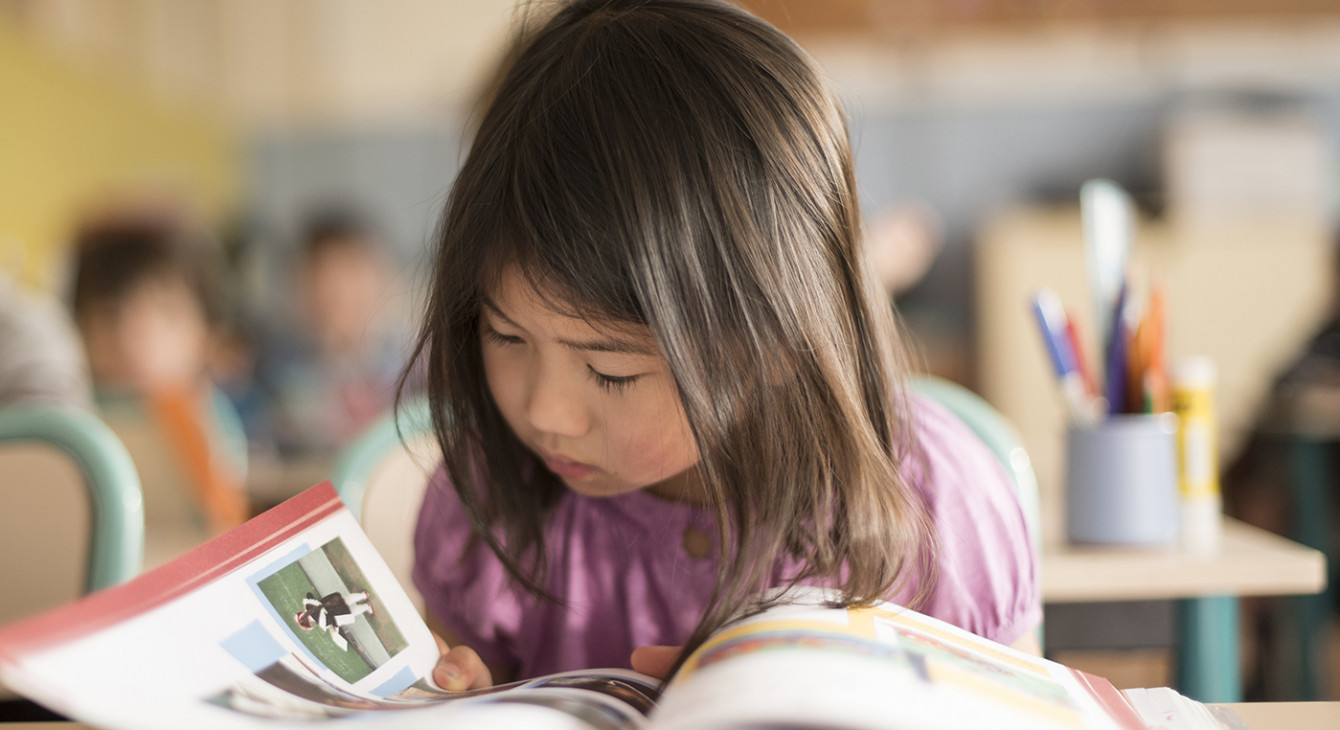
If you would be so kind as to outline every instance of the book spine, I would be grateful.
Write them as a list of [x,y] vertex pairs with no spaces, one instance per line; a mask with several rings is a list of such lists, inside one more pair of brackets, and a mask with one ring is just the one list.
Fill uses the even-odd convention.
[[1124,695],[1105,679],[1074,668],[1068,668],[1082,687],[1100,706],[1121,730],[1148,730],[1143,720]]

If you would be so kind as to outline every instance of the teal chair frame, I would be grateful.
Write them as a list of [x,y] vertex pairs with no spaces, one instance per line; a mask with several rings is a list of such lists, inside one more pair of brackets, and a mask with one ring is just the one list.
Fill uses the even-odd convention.
[[1014,426],[986,401],[963,386],[934,376],[918,375],[909,379],[909,388],[914,392],[927,397],[943,406],[967,425],[987,446],[998,459],[1014,482],[1036,556],[1041,556],[1040,502],[1038,482],[1030,459]]
[[143,558],[145,524],[140,480],[129,453],[109,427],[94,415],[76,409],[50,406],[25,405],[0,408],[0,442],[46,444],[70,456],[83,475],[90,499],[91,529],[85,591],[91,592],[127,581],[139,573]]
[[431,412],[426,398],[413,398],[402,402],[396,410],[384,416],[341,453],[333,468],[332,481],[335,489],[355,518],[361,521],[364,493],[372,474],[389,451],[403,446],[404,441],[432,429]]
[[[910,390],[942,405],[967,426],[988,448],[997,458],[1013,481],[1029,533],[1035,564],[1041,565],[1041,536],[1039,487],[1031,461],[1016,428],[992,406],[979,396],[961,385],[931,375],[917,375],[909,378],[908,385]],[[1043,629],[1041,623],[1035,632],[1039,647],[1043,647]]]

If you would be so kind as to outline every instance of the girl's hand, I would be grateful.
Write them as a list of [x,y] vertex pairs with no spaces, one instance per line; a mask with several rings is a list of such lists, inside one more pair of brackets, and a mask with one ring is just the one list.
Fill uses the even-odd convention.
[[467,646],[459,645],[452,647],[442,638],[434,632],[433,637],[437,644],[440,655],[439,661],[433,669],[432,678],[441,688],[452,691],[486,688],[493,685],[493,679],[490,670],[475,651]]
[[665,679],[671,668],[678,659],[683,647],[673,646],[646,646],[635,649],[631,657],[631,663],[634,670],[660,679]]

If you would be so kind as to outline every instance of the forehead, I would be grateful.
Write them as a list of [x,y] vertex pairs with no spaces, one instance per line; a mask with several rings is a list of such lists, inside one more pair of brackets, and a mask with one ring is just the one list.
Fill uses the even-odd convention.
[[653,334],[645,324],[616,318],[587,306],[564,290],[538,282],[510,266],[500,275],[491,289],[486,289],[482,301],[483,310],[503,317],[523,327],[549,330],[566,344],[586,345],[585,349],[653,354],[658,351]]

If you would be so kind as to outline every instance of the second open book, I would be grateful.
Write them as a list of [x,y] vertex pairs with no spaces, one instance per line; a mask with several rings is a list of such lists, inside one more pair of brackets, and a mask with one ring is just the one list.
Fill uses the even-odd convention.
[[997,644],[896,605],[851,609],[829,607],[820,592],[801,594],[792,602],[730,624],[694,654],[669,686],[627,670],[597,670],[546,676],[487,691],[448,694],[429,679],[438,655],[434,640],[410,601],[329,484],[313,488],[177,560],[131,582],[0,629],[0,683],[73,719],[107,728],[307,728],[324,723],[395,728],[528,728],[576,730],[715,728],[889,728],[899,730],[950,728],[1210,728],[1241,727],[1231,713],[1192,702],[1169,689],[1116,691],[1107,681]]

